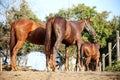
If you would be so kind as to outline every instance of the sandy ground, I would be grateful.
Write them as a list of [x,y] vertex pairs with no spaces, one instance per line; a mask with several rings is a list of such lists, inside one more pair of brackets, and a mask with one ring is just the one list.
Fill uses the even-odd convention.
[[72,72],[70,71],[66,72],[62,71],[64,72],[60,71],[54,72],[50,72],[34,71],[1,71],[0,74],[0,80],[120,80],[120,72]]

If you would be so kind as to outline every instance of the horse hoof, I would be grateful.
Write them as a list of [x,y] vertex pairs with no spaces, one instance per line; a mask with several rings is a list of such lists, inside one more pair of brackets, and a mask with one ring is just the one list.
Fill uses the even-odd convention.
[[56,70],[54,69],[51,71],[56,72]]
[[19,69],[16,67],[13,68],[12,67],[10,71],[17,71]]

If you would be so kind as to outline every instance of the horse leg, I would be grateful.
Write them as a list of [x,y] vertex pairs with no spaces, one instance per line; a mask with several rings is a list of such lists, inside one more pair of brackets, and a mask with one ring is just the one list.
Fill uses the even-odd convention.
[[65,47],[65,52],[66,50],[65,59],[65,70],[68,71],[69,69],[69,57],[68,48],[70,47],[66,46]]
[[14,61],[16,61],[15,57],[16,59],[16,55],[18,51],[22,46],[24,42],[25,41],[17,41],[17,42],[14,48],[13,49],[11,56],[11,70],[17,70],[16,66],[16,62]]
[[96,71],[98,71],[98,69],[99,59],[97,59],[96,62]]
[[49,61],[48,60],[49,65],[48,68],[50,68],[48,71],[51,69],[54,70],[53,59],[53,49],[50,50]]
[[86,66],[88,72],[89,70],[89,64],[91,60],[91,57],[90,56],[86,58]]
[[84,52],[82,45],[81,47],[81,52],[80,50],[81,54],[80,52],[81,56],[80,60],[82,61],[80,61],[81,63],[82,70],[83,68],[84,64],[83,66],[84,58],[83,60]]
[[47,71],[50,71],[52,69],[53,71],[55,67],[53,63],[54,62],[53,59],[54,61],[53,48],[55,43],[53,43],[54,42],[55,42],[53,38],[52,38],[53,42],[52,41],[50,47],[50,51],[46,52],[47,53],[46,56],[46,63]]
[[59,36],[57,39],[53,48],[53,68],[54,66],[53,71],[55,71],[56,67],[56,59],[55,61],[57,51],[63,39],[62,36]]
[[93,60],[91,63],[91,70],[94,71],[95,71],[95,62]]
[[53,68],[53,48],[50,47],[50,51],[48,52],[46,52],[46,64],[47,70],[48,72],[52,69],[50,68]]
[[80,59],[81,59],[80,51],[81,45],[81,43],[79,41],[77,44],[77,61],[78,61],[77,65],[79,68],[79,70],[82,70],[81,63]]
[[51,63],[49,58],[49,54],[46,54],[46,63],[47,71],[51,70],[50,69],[50,67]]

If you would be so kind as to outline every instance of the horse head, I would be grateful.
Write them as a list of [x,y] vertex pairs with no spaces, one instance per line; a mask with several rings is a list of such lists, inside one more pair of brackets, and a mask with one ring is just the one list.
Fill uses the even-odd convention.
[[89,18],[85,20],[85,28],[90,34],[94,39],[96,37],[96,33],[93,27],[90,23],[90,18]]

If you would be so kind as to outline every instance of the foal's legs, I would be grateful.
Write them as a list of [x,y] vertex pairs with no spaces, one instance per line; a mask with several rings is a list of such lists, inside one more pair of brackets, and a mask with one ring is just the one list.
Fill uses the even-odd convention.
[[88,72],[89,70],[89,64],[91,60],[91,57],[90,56],[86,58],[86,66]]
[[18,51],[22,46],[24,42],[25,41],[17,41],[17,42],[14,48],[13,49],[12,53],[11,54],[11,70],[17,70],[16,67],[16,58],[15,60],[16,56],[16,55]]
[[98,69],[99,59],[100,58],[96,59],[96,71],[98,71]]

